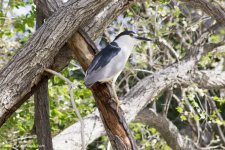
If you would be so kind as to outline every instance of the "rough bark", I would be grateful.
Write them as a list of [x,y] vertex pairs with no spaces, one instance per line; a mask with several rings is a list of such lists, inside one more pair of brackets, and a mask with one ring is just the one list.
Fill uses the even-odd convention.
[[[53,62],[54,58],[59,50],[72,35],[77,28],[81,25],[85,23],[88,19],[92,18],[105,4],[106,0],[96,1],[92,1],[81,0],[77,1],[70,1],[65,7],[61,8],[45,22],[43,26],[39,28],[39,29],[17,54],[13,58],[5,67],[4,69],[0,71],[0,98],[0,124],[2,125],[10,114],[15,111],[16,108],[21,105],[23,97],[28,96],[28,94],[31,90],[40,80],[45,68],[47,68],[51,66]],[[88,5],[87,4],[93,7],[84,7]]]
[[39,150],[52,150],[53,148],[52,143],[51,132],[49,116],[49,111],[48,92],[48,78],[46,77],[39,83],[40,85],[36,91],[35,95],[34,93],[35,109],[35,132],[37,136],[37,138]]
[[126,150],[130,149],[134,150],[137,149],[136,143],[132,135],[127,122],[126,121],[124,117],[124,113],[123,113],[122,109],[117,107],[118,104],[113,100],[114,96],[112,90],[105,84],[100,84],[96,83],[91,88],[95,98],[100,114],[102,120],[104,124],[104,126],[110,141],[113,149],[118,150]]
[[225,72],[217,71],[195,71],[192,75],[192,77],[190,77],[190,81],[192,81],[192,82],[197,84],[197,86],[202,87],[200,88],[211,89],[220,89],[225,87]]

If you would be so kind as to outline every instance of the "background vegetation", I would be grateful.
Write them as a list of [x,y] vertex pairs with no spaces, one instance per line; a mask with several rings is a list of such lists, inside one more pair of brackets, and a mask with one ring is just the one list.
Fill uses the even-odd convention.
[[[223,41],[225,31],[222,26],[218,26],[214,20],[199,10],[193,9],[191,6],[183,5],[174,1],[152,1],[148,0],[134,5],[122,14],[104,31],[103,35],[96,40],[96,45],[100,48],[104,47],[108,42],[112,41],[117,34],[126,29],[133,30],[154,40],[154,42],[142,43],[135,48],[123,72],[117,81],[117,91],[119,96],[122,97],[139,81],[145,77],[175,62],[179,62],[202,33],[207,32],[214,28],[208,37],[208,43],[217,43]],[[225,123],[224,119],[225,115],[225,105],[224,90],[205,89],[201,89],[194,85],[184,86],[177,83],[171,88],[159,95],[149,106],[149,107],[166,116],[176,125],[182,134],[195,141],[202,147],[209,147],[222,149],[225,143],[223,138]],[[6,1],[0,2],[0,66],[1,69],[8,61],[30,37],[35,31],[35,6],[31,0],[12,0]],[[21,149],[19,148],[33,149],[37,148],[36,137],[32,132],[34,121],[34,104],[32,96],[24,105],[13,114],[10,118],[0,129],[0,149]],[[78,120],[76,115],[73,110],[69,98],[69,88],[62,80],[57,77],[53,77],[49,82],[50,116],[52,134],[55,135]],[[76,82],[78,86],[74,91],[75,101],[82,115],[85,116],[96,109],[94,100],[90,90],[85,87],[83,79],[84,75],[79,65],[76,61],[72,61],[61,73],[70,80]],[[156,129],[141,123],[131,123],[130,126],[137,141],[140,149],[161,149],[168,150],[170,148]],[[224,56],[223,45],[203,57],[198,65],[198,70],[207,70],[224,71]],[[105,136],[103,136],[90,145],[88,149],[108,149],[109,142]],[[222,5],[223,1],[216,1]]]

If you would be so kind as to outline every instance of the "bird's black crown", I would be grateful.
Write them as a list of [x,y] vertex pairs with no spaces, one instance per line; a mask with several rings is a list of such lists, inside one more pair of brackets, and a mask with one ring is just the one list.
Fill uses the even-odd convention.
[[124,35],[128,35],[137,34],[135,32],[131,31],[126,31],[122,32],[118,35],[116,36],[115,40],[119,38],[119,37]]

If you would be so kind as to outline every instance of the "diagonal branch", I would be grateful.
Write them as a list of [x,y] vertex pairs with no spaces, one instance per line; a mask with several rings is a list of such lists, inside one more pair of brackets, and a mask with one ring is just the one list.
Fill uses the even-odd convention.
[[173,150],[178,150],[187,149],[192,150],[197,149],[194,142],[184,136],[182,136],[176,126],[164,116],[158,114],[152,110],[147,108],[146,108],[140,112],[135,120],[135,121],[140,122],[141,122],[157,129],[157,130],[167,142]]

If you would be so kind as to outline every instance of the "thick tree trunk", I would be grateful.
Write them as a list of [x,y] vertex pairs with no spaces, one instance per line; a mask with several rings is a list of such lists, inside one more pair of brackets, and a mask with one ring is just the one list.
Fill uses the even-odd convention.
[[49,116],[49,111],[48,92],[48,78],[46,77],[39,83],[40,85],[36,91],[35,95],[34,93],[35,109],[35,132],[37,136],[37,138],[39,150],[51,150],[53,149],[52,144],[51,132]]
[[[51,150],[53,149],[52,142],[51,131],[49,113],[49,108],[48,89],[48,77],[46,76],[40,83],[39,81],[39,85],[37,89],[34,94],[34,103],[35,107],[34,120],[34,126],[35,132],[37,136],[38,146],[39,150]],[[36,26],[37,30],[44,22],[44,18],[45,19],[44,15],[38,6],[37,8],[36,6],[36,20],[37,24]]]

